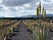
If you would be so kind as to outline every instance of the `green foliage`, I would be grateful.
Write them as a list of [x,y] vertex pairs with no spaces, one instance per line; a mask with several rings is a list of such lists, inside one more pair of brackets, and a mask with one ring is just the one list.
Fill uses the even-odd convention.
[[28,26],[29,30],[32,31],[32,26]]
[[34,32],[35,40],[47,40],[48,30],[48,28],[45,24],[41,29],[40,27],[38,28],[39,27],[35,28]]

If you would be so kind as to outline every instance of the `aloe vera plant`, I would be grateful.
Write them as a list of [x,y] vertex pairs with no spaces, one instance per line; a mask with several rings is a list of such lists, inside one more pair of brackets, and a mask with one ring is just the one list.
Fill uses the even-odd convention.
[[38,27],[36,27],[33,31],[35,39],[36,40],[47,40],[48,31],[48,27],[45,25],[44,24],[42,28]]

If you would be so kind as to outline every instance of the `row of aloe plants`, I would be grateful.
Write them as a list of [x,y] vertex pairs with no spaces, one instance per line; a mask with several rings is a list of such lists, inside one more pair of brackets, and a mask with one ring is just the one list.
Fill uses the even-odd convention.
[[33,32],[34,34],[35,40],[47,40],[48,33],[49,31],[47,25],[45,25],[41,28],[38,26],[37,28],[36,26],[34,30],[33,28]]
[[7,27],[0,29],[1,34],[0,35],[0,40],[4,40],[5,37],[13,31],[13,29],[17,27],[20,21],[17,22]]
[[40,28],[40,24],[36,23],[38,24],[34,24],[34,26],[30,24],[26,24],[28,23],[26,21],[25,25],[28,26],[29,30],[32,31],[34,35],[34,39],[37,40],[47,40],[48,32],[49,32],[49,28],[53,27],[52,26],[48,26],[49,24],[48,25],[44,23],[43,26],[42,24]]

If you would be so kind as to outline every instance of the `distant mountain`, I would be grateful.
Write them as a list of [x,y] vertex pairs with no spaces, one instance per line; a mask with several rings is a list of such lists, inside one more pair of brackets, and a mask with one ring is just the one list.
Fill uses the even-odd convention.
[[0,18],[5,18],[2,16],[0,16]]
[[[37,16],[35,15],[26,15],[28,16],[16,17],[5,17],[1,16],[0,18],[37,18]],[[46,17],[53,17],[53,14],[47,14]],[[41,16],[42,18],[42,15]]]
[[45,16],[49,17],[53,17],[53,14],[48,14]]
[[[22,18],[36,18],[38,16],[34,15],[29,15],[21,17]],[[46,17],[53,17],[53,14],[46,14]],[[42,18],[42,15],[41,16]]]

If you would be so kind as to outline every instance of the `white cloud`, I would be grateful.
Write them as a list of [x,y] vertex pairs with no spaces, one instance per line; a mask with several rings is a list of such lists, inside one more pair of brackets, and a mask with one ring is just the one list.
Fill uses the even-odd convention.
[[53,11],[47,11],[47,14],[53,14]]
[[[33,6],[32,7],[30,3],[26,4],[24,4],[20,6],[13,7],[13,8],[17,10],[15,11],[11,11],[12,7],[10,7],[3,6],[3,10],[5,10],[5,15],[2,16],[9,17],[19,17],[29,15],[34,15],[34,10],[29,10],[31,9],[25,10],[28,8],[32,8]],[[3,14],[3,13],[2,12],[2,14]],[[0,13],[0,15],[1,15],[1,14]]]
[[0,4],[2,4],[3,0],[0,0]]
[[50,4],[53,3],[53,0],[48,0]]
[[10,6],[8,7],[13,7],[21,5],[28,3],[29,3],[34,0],[3,0],[3,5]]
[[23,7],[26,8],[30,8],[31,6],[31,4],[29,2],[28,4],[24,4]]
[[[39,2],[41,1],[41,2],[44,6],[47,12],[47,14],[51,14],[49,13],[53,14],[53,8],[52,4],[53,6],[53,1],[52,0],[39,0],[39,1],[37,0],[33,0],[33,1],[29,3],[25,3],[25,4],[13,7],[8,7],[4,5],[1,5],[0,6],[2,6],[2,11],[3,9],[2,13],[0,10],[0,14],[1,16],[10,17],[17,17],[29,15],[36,15],[36,9],[39,4]],[[1,1],[0,1],[1,4],[3,2]],[[14,10],[16,11],[13,11]]]

